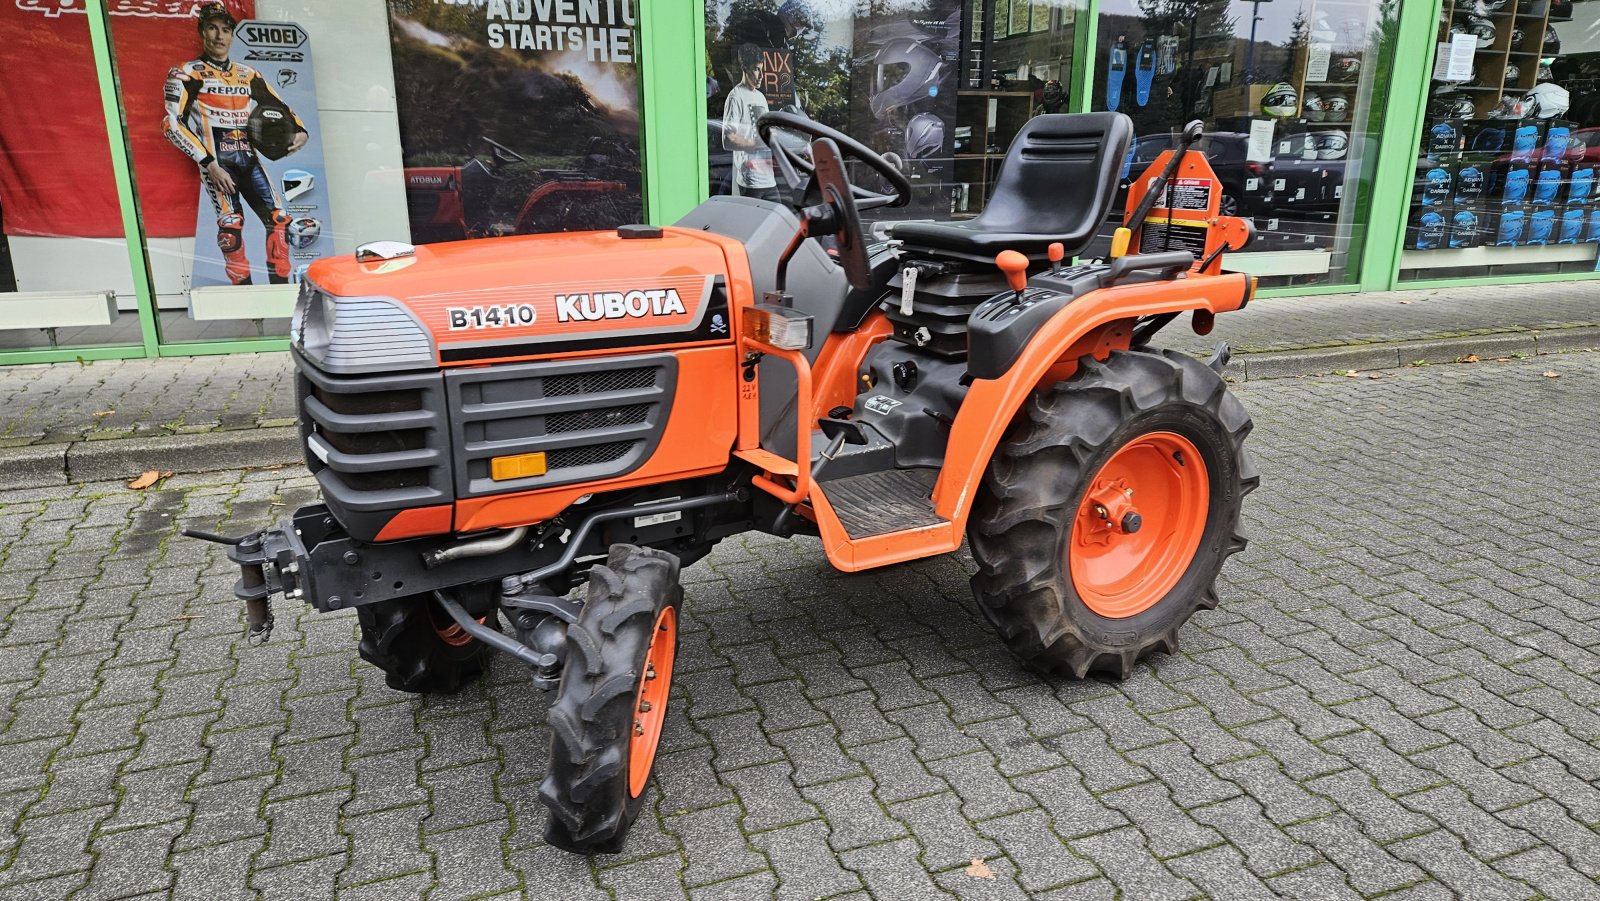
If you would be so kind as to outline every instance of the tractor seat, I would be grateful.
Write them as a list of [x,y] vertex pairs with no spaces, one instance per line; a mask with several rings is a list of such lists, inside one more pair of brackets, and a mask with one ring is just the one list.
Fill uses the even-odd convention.
[[1134,135],[1130,117],[1114,111],[1076,114],[1046,114],[1030,119],[1013,141],[1002,164],[989,203],[977,217],[960,221],[908,221],[894,224],[889,232],[911,256],[927,256],[991,262],[1001,250],[1015,250],[1031,258],[1044,259],[1050,244],[1061,241],[1069,258],[1078,254],[1094,239],[1117,194],[1119,178]]

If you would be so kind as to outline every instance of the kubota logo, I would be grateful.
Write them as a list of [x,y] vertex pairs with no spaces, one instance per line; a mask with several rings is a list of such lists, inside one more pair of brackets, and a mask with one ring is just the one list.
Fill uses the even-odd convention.
[[636,318],[686,313],[686,308],[676,289],[654,289],[623,292],[602,292],[556,295],[557,316],[560,322]]

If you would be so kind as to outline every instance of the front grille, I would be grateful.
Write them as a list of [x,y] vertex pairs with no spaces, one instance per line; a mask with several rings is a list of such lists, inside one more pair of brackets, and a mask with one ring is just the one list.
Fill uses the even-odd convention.
[[652,367],[571,375],[550,376],[544,380],[544,395],[549,397],[604,393],[614,391],[644,389],[656,385],[657,368]]
[[[455,488],[460,498],[616,478],[642,465],[653,452],[667,421],[675,386],[676,358],[667,353],[573,361],[525,363],[452,371],[444,378],[453,415],[451,424],[455,456]],[[545,452],[547,472],[542,476],[496,481],[489,474],[493,457]]]
[[351,376],[328,374],[295,353],[297,389],[302,413],[300,431],[308,466],[318,479],[328,505],[351,534],[369,541],[396,512],[414,507],[447,503],[452,500],[443,378],[437,373],[411,373]]

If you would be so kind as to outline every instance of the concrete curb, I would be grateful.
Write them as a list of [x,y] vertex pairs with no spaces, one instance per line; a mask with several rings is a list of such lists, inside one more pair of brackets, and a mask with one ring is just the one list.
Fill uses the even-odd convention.
[[[1469,355],[1476,355],[1483,359],[1516,355],[1538,355],[1600,349],[1600,327],[1580,327],[1568,329],[1485,334],[1443,339],[1430,339],[1297,351],[1274,351],[1236,354],[1226,373],[1237,380],[1250,381],[1324,374],[1340,369],[1360,371],[1401,368],[1414,362],[1448,363]],[[1239,376],[1237,367],[1243,367],[1243,377]]]
[[131,479],[146,470],[169,470],[180,474],[298,463],[304,460],[296,428],[265,427],[254,429],[108,440],[80,441],[0,449],[0,472],[4,472],[6,488],[35,488],[77,483]]
[[[0,448],[0,482],[7,488],[36,488],[78,483],[129,479],[149,469],[189,473],[301,463],[304,459],[296,428],[265,425],[257,428],[115,439],[83,440]],[[1516,354],[1535,355],[1600,349],[1600,327],[1511,332],[1298,351],[1274,351],[1236,354],[1225,373],[1239,382],[1324,374],[1339,369],[1364,371],[1401,368],[1413,362],[1447,363],[1473,353],[1485,359]]]

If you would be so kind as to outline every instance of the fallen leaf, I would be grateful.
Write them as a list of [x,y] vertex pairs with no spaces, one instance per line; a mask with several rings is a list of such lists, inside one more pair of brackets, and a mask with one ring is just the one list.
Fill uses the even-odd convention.
[[164,471],[150,470],[143,472],[140,476],[127,483],[127,488],[134,490],[144,490],[154,485],[160,481],[173,475],[172,471]]
[[1403,305],[1407,305],[1411,303],[1411,301],[1407,300],[1402,300],[1398,301],[1398,303]]
[[1476,363],[1480,362],[1480,358],[1474,354],[1470,354],[1465,356],[1457,358],[1456,363]]
[[1372,373],[1368,375],[1368,379],[1375,379],[1373,380],[1380,379],[1382,376],[1378,373]]
[[973,878],[978,878],[992,880],[996,879],[996,875],[987,865],[982,858],[971,858],[971,864],[964,869],[965,874]]
[[1354,378],[1359,377],[1360,373],[1354,370],[1351,370],[1346,373],[1346,376]]
[[92,415],[97,418],[101,418],[108,417],[115,414],[116,410],[95,411]]
[[1542,375],[1546,378],[1559,378],[1560,376],[1558,372],[1552,371],[1545,371]]

